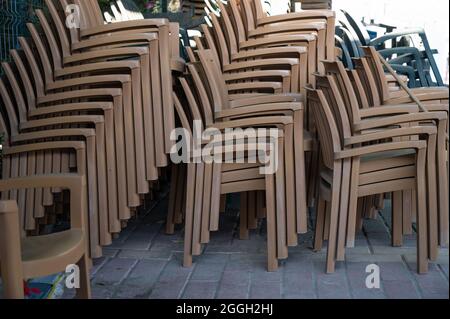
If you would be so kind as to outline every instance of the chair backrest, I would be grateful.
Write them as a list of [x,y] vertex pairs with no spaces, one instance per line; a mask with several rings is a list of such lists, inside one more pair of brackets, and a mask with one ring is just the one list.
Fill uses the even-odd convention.
[[239,7],[237,0],[230,0],[227,6],[231,9],[228,13],[229,16],[232,20],[234,24],[238,42],[239,43],[245,42],[247,39],[247,33],[246,26],[249,25],[245,22],[246,17],[242,15],[242,12]]
[[224,33],[223,31],[227,29],[224,26],[224,21],[225,17],[219,20],[216,16],[212,16],[211,21],[214,26],[208,30],[213,31],[214,35],[215,43],[218,47],[214,50],[219,51],[221,60],[221,65],[229,65],[231,62],[229,44],[231,41],[235,41],[235,38],[233,34],[230,37],[230,35],[226,38]]
[[228,91],[222,72],[219,67],[215,61],[213,54],[211,50],[199,50],[198,53],[203,70],[204,70],[207,82],[211,90],[211,95],[213,99],[214,111],[220,111],[229,108],[229,100]]
[[246,40],[245,33],[239,33],[239,30],[243,30],[244,28],[243,24],[241,19],[234,19],[234,11],[232,12],[233,7],[231,3],[228,3],[228,5],[224,5],[221,1],[218,1],[218,5],[220,9],[221,15],[220,19],[222,23],[223,27],[223,33],[226,35],[227,39],[228,48],[231,55],[239,52],[239,42],[242,42]]
[[365,46],[370,44],[370,36],[365,27],[362,23],[357,20],[354,19],[349,13],[344,10],[341,10],[344,15],[350,26],[347,26],[353,28],[354,34],[356,34],[361,44]]
[[389,91],[389,85],[385,75],[384,69],[382,64],[378,53],[374,47],[363,47],[364,54],[370,68],[372,75],[376,81],[382,104],[383,102],[383,105],[385,101],[389,100],[390,96]]
[[307,98],[315,120],[316,126],[318,132],[323,163],[328,169],[333,169],[334,165],[334,153],[341,150],[341,143],[339,138],[340,134],[330,107],[324,94],[321,90],[315,90],[309,87],[307,89]]
[[15,102],[15,107],[19,122],[19,123],[23,123],[27,121],[27,117],[28,109],[26,105],[22,90],[23,86],[20,85],[17,77],[17,70],[13,62],[9,63],[4,62],[2,65],[3,70],[5,71],[6,77],[4,80],[4,84],[6,84],[6,78],[10,89],[12,97],[14,95],[14,100],[11,99],[11,102]]
[[[45,95],[45,81],[42,75],[44,73],[41,69],[41,64],[40,66],[35,58],[36,53],[32,49],[28,41],[24,38],[20,38],[19,41],[21,45],[22,51],[20,56],[24,59],[15,59],[15,63],[19,66],[24,64],[26,60],[27,69],[20,67],[19,70],[23,70],[21,72],[21,76],[25,77],[26,74],[30,74],[33,75],[28,77],[34,81],[32,87],[35,87],[36,97],[41,97]],[[53,77],[49,77],[49,81],[53,82]],[[25,70],[30,70],[26,73]]]
[[360,122],[361,118],[359,114],[359,105],[357,97],[350,79],[348,75],[342,62],[340,61],[331,62],[327,61],[324,61],[324,65],[326,74],[333,79],[339,91],[343,101],[352,125],[356,122]]
[[381,105],[380,95],[379,94],[377,84],[372,72],[368,64],[367,59],[363,58],[359,58],[357,59],[353,59],[354,67],[360,79],[368,100],[369,106],[377,106]]
[[357,71],[353,69],[346,70],[356,94],[360,108],[366,109],[370,107],[369,101],[365,90],[361,80]]
[[[336,122],[336,126],[338,130],[339,134],[337,136],[342,146],[343,145],[344,139],[352,136],[351,122],[350,121],[348,112],[344,104],[343,98],[339,90],[336,80],[333,76],[329,75],[325,75],[321,76],[317,76],[317,82],[316,87],[322,91],[326,99],[328,105],[331,111]],[[318,123],[314,122],[314,124],[317,128]]]
[[[60,50],[61,46],[59,42],[56,38],[54,33],[55,33],[50,25],[49,20],[45,16],[42,10],[36,10],[37,15],[42,29],[44,33],[42,37],[40,36],[38,37],[34,36],[33,39],[35,42],[38,41],[46,44],[48,51],[53,63],[52,68],[53,71],[61,70],[63,67],[63,62]],[[50,60],[48,56],[47,59]]]
[[[58,34],[61,39],[61,43],[65,46],[63,53],[64,57],[71,55],[71,45],[79,42],[79,34],[80,30],[77,28],[67,28],[65,22],[68,17],[70,13],[66,9],[70,4],[74,4],[72,0],[45,0],[50,13],[55,24],[58,28]],[[87,21],[86,20],[86,16],[80,12],[80,29],[86,28]],[[58,15],[55,15],[57,11]],[[67,39],[62,39],[65,37]],[[54,9],[53,11],[52,6]]]
[[8,113],[11,112],[10,107],[5,104],[10,103],[7,99],[5,102],[4,94],[1,92],[6,91],[6,89],[2,81],[2,79],[0,76],[0,135],[3,135],[3,139],[2,144],[4,146],[9,146],[9,141],[11,134],[11,124],[9,120],[9,116]]
[[16,109],[12,99],[11,100],[11,95],[5,83],[4,79],[0,78],[0,97],[2,101],[2,109],[1,111],[5,127],[9,127],[9,137],[17,135],[19,127],[19,122]]
[[214,122],[214,111],[212,93],[209,85],[204,82],[206,77],[204,70],[200,62],[195,62],[188,65],[188,69],[190,74],[190,80],[193,85],[192,87],[196,89],[192,91],[192,96],[195,96],[197,103],[191,105],[194,109],[190,112],[194,115],[197,114],[196,108],[198,109],[204,121],[205,127],[211,126]]

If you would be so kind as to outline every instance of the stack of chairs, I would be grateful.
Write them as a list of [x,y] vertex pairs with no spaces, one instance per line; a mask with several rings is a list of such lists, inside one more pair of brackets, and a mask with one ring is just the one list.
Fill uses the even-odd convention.
[[[341,59],[346,67],[353,68],[353,63],[352,58],[358,58],[364,56],[362,46],[374,46],[383,57],[388,60],[392,67],[400,74],[404,75],[410,88],[419,87],[443,86],[444,84],[438,67],[434,58],[438,51],[432,49],[428,41],[425,30],[418,28],[414,28],[402,30],[395,30],[395,27],[385,26],[386,33],[378,36],[369,34],[368,30],[363,23],[353,18],[348,12],[341,10],[336,28],[336,46],[340,48],[341,52]],[[424,49],[419,49],[421,44]]]
[[[196,48],[186,47],[187,63],[180,57],[178,25],[165,19],[126,19],[107,24],[96,0],[45,0],[47,10],[35,10],[40,24],[27,24],[30,37],[19,37],[20,47],[10,51],[11,61],[2,63],[3,75],[0,80],[0,133],[5,135],[2,164],[0,218],[0,263],[11,296],[17,296],[17,280],[60,270],[59,255],[81,265],[85,280],[79,296],[89,297],[88,274],[90,259],[102,256],[102,248],[109,245],[144,203],[147,194],[158,189],[158,182],[171,168],[171,185],[165,232],[173,234],[176,224],[184,224],[184,266],[189,267],[204,245],[213,240],[209,234],[220,229],[219,218],[225,207],[227,193],[241,193],[239,237],[243,240],[265,218],[267,227],[267,270],[276,271],[279,259],[288,259],[289,247],[298,246],[298,235],[310,231],[311,212],[315,211],[314,249],[319,251],[328,240],[326,272],[333,273],[336,262],[345,260],[345,248],[354,246],[356,232],[360,230],[364,218],[375,218],[387,193],[392,194],[392,245],[401,246],[403,235],[412,233],[413,221],[417,229],[417,271],[427,273],[428,261],[438,258],[438,247],[448,246],[448,89],[444,87],[410,89],[373,47],[362,47],[365,56],[354,60],[355,68],[351,70],[335,59],[335,13],[329,10],[312,10],[268,17],[259,0],[231,0],[226,4],[217,0],[217,11],[209,13],[208,23],[201,26],[202,36],[195,36]],[[197,153],[180,148],[180,138],[199,129],[215,133],[237,128],[233,147],[220,150],[211,161],[202,161]],[[41,269],[27,259],[20,259],[18,241],[7,236],[43,239],[43,247],[55,247],[55,258]],[[70,220],[70,226],[61,238],[53,234],[42,237],[43,229],[59,220]],[[199,144],[201,155],[208,154],[226,141],[209,140],[204,136]],[[78,5],[81,13],[80,28],[66,26],[78,22],[66,8],[71,4]],[[4,232],[14,222],[20,226],[20,234]],[[24,266],[21,278],[10,274],[21,262]],[[400,90],[391,90],[391,77],[399,84]],[[189,161],[178,161],[181,150]],[[30,175],[46,176],[38,181]],[[274,164],[277,169],[271,171],[267,164]],[[265,129],[262,133],[246,129]]]

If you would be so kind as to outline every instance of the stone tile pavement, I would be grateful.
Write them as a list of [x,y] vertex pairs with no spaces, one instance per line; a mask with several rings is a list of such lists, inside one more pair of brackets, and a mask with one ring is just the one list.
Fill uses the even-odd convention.
[[[162,200],[151,212],[131,222],[129,226],[111,246],[105,249],[105,256],[96,260],[92,275],[93,298],[215,298],[219,299],[248,298],[275,299],[281,298],[298,299],[335,298],[376,299],[449,298],[448,249],[442,249],[438,261],[430,264],[429,274],[419,276],[415,271],[415,236],[406,236],[403,248],[390,247],[389,214],[382,214],[375,220],[365,220],[363,231],[358,236],[355,248],[347,249],[346,262],[338,262],[335,274],[325,274],[325,250],[315,253],[311,249],[312,232],[299,236],[300,246],[290,249],[290,258],[281,262],[278,272],[266,272],[265,224],[252,232],[249,240],[244,241],[238,240],[238,195],[229,199],[227,212],[221,217],[220,231],[212,234],[211,241],[204,249],[203,255],[195,258],[193,268],[182,268],[183,230],[178,228],[175,235],[164,235],[164,219],[167,206],[166,200]],[[380,289],[366,289],[366,266],[375,262],[380,267],[381,279]],[[65,291],[63,298],[73,298],[73,291]]]
[[[448,249],[441,249],[440,256],[436,263],[431,263],[429,273],[425,275],[418,275],[415,271],[415,236],[405,236],[403,248],[390,247],[389,222],[390,214],[382,214],[375,220],[365,220],[363,231],[358,234],[355,248],[347,249],[346,262],[338,262],[335,274],[325,274],[325,250],[316,253],[311,250],[312,232],[299,236],[299,247],[290,248],[289,259],[280,262],[279,271],[272,273],[266,272],[265,224],[261,225],[256,231],[252,231],[249,240],[243,241],[238,239],[238,217],[239,203],[238,196],[232,196],[228,201],[227,212],[221,216],[220,231],[212,234],[210,244],[204,247],[203,255],[195,258],[193,268],[182,268],[183,228],[178,228],[174,235],[165,235],[164,222],[168,199],[162,199],[147,213],[130,222],[128,226],[110,246],[104,249],[104,257],[95,260],[92,274],[92,286],[93,298],[171,298],[190,299],[194,298],[239,299],[253,298],[270,299],[286,298],[293,299],[341,298],[372,299],[449,298]],[[381,281],[380,289],[366,289],[366,266],[374,263],[380,267]],[[62,298],[72,298],[75,291],[66,289]]]

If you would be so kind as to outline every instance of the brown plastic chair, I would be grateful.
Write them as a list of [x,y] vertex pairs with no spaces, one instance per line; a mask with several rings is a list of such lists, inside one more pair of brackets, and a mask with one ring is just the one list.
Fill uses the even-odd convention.
[[[106,185],[101,189],[102,181],[107,181],[102,169],[106,167],[104,156],[100,156],[105,146],[104,137],[104,122],[102,116],[76,116],[54,117],[43,120],[21,122],[15,111],[26,106],[22,102],[16,103],[23,99],[19,93],[15,95],[16,99],[12,99],[4,82],[0,80],[0,95],[3,101],[4,109],[9,129],[9,141],[11,146],[51,139],[56,140],[60,138],[82,139],[86,144],[86,168],[89,192],[88,204],[90,232],[89,237],[91,257],[101,257],[101,244],[108,244],[111,240],[111,236],[106,230],[101,232],[101,224],[99,218],[99,208],[108,209],[101,206],[102,200],[100,196],[105,196]],[[28,174],[26,162],[22,165],[21,175],[57,173],[68,172],[67,167],[61,167],[61,152],[56,152],[60,157],[53,158],[56,153],[48,150],[36,155],[36,168],[30,168]],[[35,200],[41,202],[43,206],[51,206],[53,202],[50,189],[44,189],[42,193],[36,195]],[[11,167],[11,177],[18,177],[17,157],[4,167]],[[61,126],[74,124],[78,126],[84,123],[95,124],[94,129],[81,127],[77,128],[61,128]],[[33,226],[33,218],[28,218],[28,224],[25,228]],[[80,162],[78,170],[84,170],[83,162]],[[45,127],[55,127],[49,130]],[[21,158],[26,160],[26,156]],[[27,195],[23,194],[22,198]],[[19,202],[23,203],[23,199]]]
[[[165,153],[165,141],[163,127],[163,123],[170,123],[168,119],[164,120],[163,110],[171,111],[166,104],[162,104],[159,58],[155,59],[149,56],[159,56],[158,34],[154,31],[143,33],[126,34],[119,32],[113,35],[97,37],[94,39],[81,41],[78,29],[66,29],[65,24],[66,13],[61,9],[68,5],[66,1],[62,0],[60,6],[55,6],[50,0],[46,1],[62,47],[61,57],[65,68],[61,69],[61,61],[57,60],[55,64],[57,76],[69,75],[80,71],[76,68],[71,67],[83,62],[83,72],[98,72],[98,67],[102,70],[110,69],[116,73],[121,70],[131,74],[132,78],[131,86],[133,91],[132,99],[135,112],[140,112],[144,115],[136,114],[135,118],[145,117],[144,123],[153,123],[153,128],[141,129],[142,122],[136,120],[137,137],[144,135],[146,147],[137,148],[137,158],[142,158],[141,154],[145,151],[146,161],[141,160],[137,161],[137,165],[146,165],[147,181],[155,181],[158,177],[157,167],[164,167],[168,165]],[[143,43],[139,46],[129,46],[137,43]],[[141,182],[140,189],[147,186]],[[141,181],[144,175],[140,174]],[[96,64],[91,62],[102,62]]]
[[[441,114],[444,112],[447,116],[436,120],[439,121],[438,127],[436,156],[437,176],[438,184],[437,195],[439,199],[438,208],[439,206],[439,241],[442,246],[448,245],[448,178],[447,171],[448,153],[448,104],[443,104],[441,98],[449,93],[439,89],[432,93],[427,93],[421,94],[420,88],[416,91],[412,91],[404,87],[406,90],[407,98],[398,99],[396,100],[408,105],[412,100],[418,106],[422,113],[429,113],[430,118],[419,121],[429,125],[434,113]],[[368,59],[362,58],[355,63],[358,71],[357,73],[361,82],[365,82],[366,86],[361,86],[360,95],[366,94],[369,103],[382,103],[383,99],[375,79],[379,73],[371,70],[377,68],[374,61],[380,61],[380,57]],[[379,64],[381,71],[383,69]],[[424,114],[420,116],[428,116]],[[418,94],[413,93],[418,91]]]
[[315,10],[300,12],[293,12],[284,14],[269,16],[266,13],[263,9],[261,2],[256,0],[243,0],[244,5],[247,5],[248,8],[252,7],[252,11],[247,10],[253,14],[249,17],[249,21],[253,20],[253,23],[247,22],[250,34],[254,29],[268,27],[270,31],[273,27],[285,26],[291,24],[297,24],[315,22],[324,22],[326,25],[326,42],[325,46],[326,54],[326,59],[332,61],[335,59],[335,38],[334,40],[335,32],[335,12],[331,10]]
[[[212,98],[210,102],[210,109],[214,111],[214,125],[218,125],[220,120],[247,118],[251,116],[257,121],[259,116],[275,116],[279,115],[292,117],[294,125],[292,127],[286,126],[284,129],[285,140],[286,180],[287,185],[286,202],[289,219],[288,228],[288,242],[293,245],[297,245],[297,233],[305,233],[307,229],[306,189],[305,182],[304,151],[312,149],[312,140],[308,134],[303,131],[303,113],[302,108],[295,107],[300,103],[276,103],[268,97],[265,102],[263,96],[254,103],[247,103],[240,106],[232,106],[223,87],[223,79],[220,71],[214,63],[212,56],[212,52],[207,50],[200,50],[199,53],[202,63],[202,68],[205,74],[203,80],[197,80],[195,85],[197,89],[201,86],[201,82],[210,84],[210,90]],[[195,70],[191,69],[194,81],[196,77]],[[200,95],[205,95],[200,90]]]
[[[349,119],[344,117],[345,111],[341,112],[341,117],[337,118],[330,107],[324,94],[321,90],[311,90],[308,97],[312,107],[317,125],[322,153],[322,166],[320,176],[320,192],[317,215],[315,240],[320,248],[326,219],[329,219],[328,233],[327,272],[334,272],[338,245],[338,238],[344,236],[346,231],[345,214],[346,199],[350,196],[349,205],[354,205],[357,198],[382,192],[415,189],[417,196],[417,269],[419,273],[424,273],[428,270],[426,201],[427,195],[425,171],[426,151],[426,141],[409,141],[381,143],[367,146],[356,146],[362,142],[379,141],[380,137],[379,133],[374,133],[372,140],[370,134],[363,135],[364,138],[351,144],[358,147],[347,148],[343,146],[343,129],[349,130]],[[387,160],[387,158],[410,158],[410,165],[397,167],[394,162]],[[345,164],[353,161],[353,165],[351,175],[342,170]],[[325,213],[325,200],[330,206]],[[430,131],[435,128],[422,128]],[[379,166],[377,171],[373,173],[375,167]],[[392,216],[394,221],[398,220],[396,216]],[[388,134],[393,132],[383,131]],[[348,189],[350,184],[353,189]]]
[[[317,47],[317,36],[313,33],[309,34],[291,35],[281,35],[273,37],[254,39],[249,39],[245,29],[242,14],[235,1],[231,1],[226,7],[222,3],[218,3],[221,10],[221,17],[228,15],[232,25],[234,26],[232,30],[228,26],[227,35],[235,34],[236,41],[230,41],[229,45],[232,59],[235,60],[239,58],[247,58],[245,54],[242,56],[241,51],[251,51],[258,48],[277,48],[277,50],[283,51],[282,57],[288,57],[301,59],[303,52],[298,52],[297,48],[302,47],[307,50],[307,69],[302,72],[306,72],[307,80],[306,84],[301,82],[304,79],[301,74],[299,80],[301,89],[308,83],[314,84],[314,78],[310,73],[317,71],[318,66]],[[224,26],[230,25],[228,23]]]
[[[58,31],[55,35],[59,40],[59,45],[53,45],[55,51],[62,53],[52,55],[56,77],[77,75],[81,72],[95,74],[108,74],[122,72],[131,76],[131,89],[133,93],[130,98],[133,104],[133,112],[136,119],[144,117],[144,123],[153,124],[156,133],[162,134],[162,125],[163,119],[162,114],[161,95],[154,93],[160,91],[160,85],[158,72],[159,68],[158,59],[150,59],[150,56],[158,56],[158,49],[155,34],[145,34],[138,35],[142,40],[146,39],[150,47],[134,47],[112,48],[105,50],[98,50],[96,46],[121,43],[125,44],[130,38],[123,35],[105,37],[89,44],[84,42],[83,48],[87,50],[91,47],[96,50],[84,53],[72,52],[71,43],[78,43],[78,34],[74,30],[66,28],[64,23],[65,13],[58,14],[57,8],[52,2],[47,0],[47,4],[53,23]],[[141,171],[145,165],[147,181],[155,181],[158,177],[157,166],[162,167],[168,166],[164,148],[163,139],[155,136],[153,128],[144,129],[142,121],[135,120],[135,137],[140,138],[144,134],[145,146],[136,148],[137,165]],[[42,13],[38,11],[37,13],[48,39],[52,38]],[[140,173],[138,183],[141,193],[145,193],[145,184],[142,179],[146,177]],[[145,160],[142,160],[143,152],[145,152]]]
[[[319,65],[319,72],[323,69],[319,61],[326,59],[326,54],[327,46],[331,45],[334,48],[334,41],[327,43],[327,20],[321,17],[320,18],[305,20],[296,19],[294,23],[282,24],[278,23],[273,25],[267,24],[263,26],[258,26],[256,21],[257,17],[255,6],[259,6],[263,5],[252,0],[242,0],[240,3],[240,8],[244,16],[245,16],[246,28],[248,39],[255,39],[269,37],[276,37],[284,35],[317,34],[317,52],[316,52]],[[328,15],[333,15],[333,13],[329,11]],[[334,29],[333,31],[333,37],[334,35]]]
[[[174,127],[173,106],[171,92],[172,81],[171,74],[171,65],[172,64],[170,56],[171,51],[170,46],[171,41],[175,41],[178,46],[178,35],[170,37],[170,26],[167,19],[150,19],[127,21],[105,25],[103,19],[101,11],[96,0],[82,1],[78,0],[74,0],[74,3],[80,6],[82,19],[86,20],[81,22],[80,41],[72,46],[73,50],[82,49],[84,45],[98,42],[99,37],[107,36],[117,34],[126,35],[129,42],[143,42],[142,39],[133,40],[132,35],[149,32],[158,34],[159,58],[158,60],[160,68],[159,75],[160,73],[162,96],[162,109],[164,117],[163,123],[164,129],[163,140],[165,144],[165,150],[168,154],[172,145],[170,141],[170,134]],[[182,71],[184,66],[183,62],[175,57],[178,71]],[[124,46],[122,43],[117,45]],[[96,46],[102,46],[97,44]]]
[[31,177],[20,177],[0,180],[0,191],[19,189],[28,189],[56,187],[68,188],[70,192],[70,204],[71,226],[69,230],[48,235],[21,238],[19,231],[19,220],[17,203],[13,201],[0,201],[0,256],[1,274],[6,298],[24,298],[23,282],[27,279],[44,276],[64,271],[69,264],[77,264],[80,270],[80,287],[77,291],[77,298],[90,298],[90,279],[89,275],[90,261],[87,249],[86,228],[86,183],[84,176],[74,175],[38,175]]
[[[381,98],[381,104],[394,104],[409,103],[413,102],[408,93],[403,90],[393,92],[389,90],[388,80],[386,77],[380,58],[380,56],[374,47],[364,47],[363,50],[368,63],[371,69],[371,72],[376,80],[377,87]],[[430,87],[428,88],[414,88],[409,90],[421,101],[433,101],[434,104],[440,103],[444,103],[448,104],[449,89],[445,87]],[[370,71],[366,69],[366,73]]]
[[[145,179],[137,179],[137,162],[145,162],[141,151],[139,160],[135,157],[136,149],[142,149],[143,142],[138,133],[133,143],[134,131],[139,132],[133,124],[132,113],[126,111],[135,105],[131,103],[132,92],[130,75],[125,74],[119,75],[94,75],[68,79],[56,78],[54,70],[58,68],[53,66],[50,61],[56,62],[58,58],[56,47],[52,52],[53,60],[49,57],[44,44],[33,25],[28,25],[31,34],[38,51],[34,55],[25,39],[20,39],[28,63],[32,66],[32,75],[37,91],[37,99],[39,108],[51,102],[62,103],[66,100],[77,98],[102,99],[113,102],[114,106],[106,119],[108,130],[116,136],[110,140],[107,151],[109,155],[108,164],[110,194],[115,194],[110,201],[110,214],[117,216],[119,211],[126,216],[130,214],[128,206],[135,207],[141,203],[137,193],[145,194],[148,190],[148,185]],[[73,67],[71,75],[87,71],[81,67]],[[125,166],[125,150],[130,159]],[[39,64],[43,70],[43,75],[39,71]],[[140,171],[145,169],[145,165],[139,167]],[[116,173],[116,163],[119,163],[119,168]],[[117,195],[116,187],[121,189]],[[71,89],[69,93],[62,91]],[[79,90],[74,90],[78,87],[83,87]],[[41,24],[46,27],[45,21]],[[95,89],[89,89],[90,85]],[[95,68],[94,64],[89,67]],[[39,55],[40,59],[34,57]],[[19,59],[15,58],[17,64]],[[110,143],[116,141],[115,145]],[[115,202],[118,198],[119,204]],[[22,77],[27,76],[22,73]],[[115,157],[117,154],[117,162]]]
[[[285,239],[279,237],[286,233],[283,229],[284,222],[284,198],[279,195],[284,193],[284,169],[279,167],[275,178],[273,174],[261,175],[259,171],[260,163],[247,162],[250,158],[242,158],[240,164],[202,163],[187,163],[186,185],[194,185],[194,187],[188,187],[186,191],[185,226],[184,266],[188,267],[192,265],[192,257],[201,253],[201,243],[209,243],[209,232],[218,230],[219,222],[220,195],[237,192],[257,191],[265,191],[268,237],[268,271],[275,271],[278,266],[277,258],[287,258],[287,247]],[[176,110],[184,128],[191,132],[191,125],[187,115],[178,97],[174,96]],[[228,127],[243,127],[247,126],[246,121],[229,121],[224,125],[218,126],[219,130]],[[189,105],[195,115],[189,116],[193,119],[201,120],[200,111],[191,99]],[[256,223],[257,216],[247,217],[241,210],[241,227],[248,227],[246,222],[250,219]],[[189,87],[185,81],[181,79],[182,87],[190,94]],[[258,148],[262,146],[247,144],[246,149]],[[240,234],[248,232],[248,229],[241,229]],[[281,131],[279,143],[283,143]],[[252,121],[247,121],[248,125],[252,125]],[[282,159],[283,155],[281,151],[279,155]],[[280,242],[284,242],[284,246],[280,246]],[[228,155],[232,154],[236,151],[232,151]],[[279,150],[283,149],[281,144]],[[226,152],[220,155],[225,156]]]
[[[430,133],[425,127],[417,132],[416,127],[409,127],[414,118],[424,120],[435,119],[445,126],[446,113],[437,114],[427,113],[417,114],[411,113],[415,109],[408,106],[402,108],[397,106],[386,106],[385,111],[382,107],[359,110],[355,102],[355,96],[345,70],[341,62],[324,62],[329,75],[318,80],[318,87],[328,96],[328,103],[335,114],[340,114],[345,110],[349,117],[349,121],[342,125],[343,145],[348,147],[360,139],[362,144],[366,136],[371,136],[374,143],[374,131],[381,135],[380,142],[387,138],[392,139],[398,138],[416,140],[420,135],[426,136],[427,144],[427,185],[430,194],[428,198],[428,209],[429,229],[434,230],[437,225],[437,201],[435,196],[436,184],[436,167],[435,163],[436,141],[436,127]],[[358,217],[356,202],[350,198],[348,212],[347,245],[354,246],[355,222]],[[436,231],[429,231],[430,258],[435,259],[437,255],[437,240],[433,240],[437,235],[437,227]],[[343,260],[343,248],[345,244],[345,234],[341,234],[339,241],[338,260]],[[401,245],[401,236],[402,232],[400,227],[400,235],[395,228],[393,239],[393,244],[397,246]],[[349,175],[355,163],[347,162],[343,167],[344,175]],[[393,201],[393,207],[396,208],[398,203],[398,194],[394,192]],[[402,210],[395,210],[395,216],[402,218]],[[347,198],[340,207],[346,212]],[[406,126],[395,130],[389,129],[395,125]],[[358,129],[362,126],[369,126],[369,129]],[[352,187],[349,194],[354,194]],[[406,158],[403,166],[408,164]],[[371,113],[363,112],[364,110],[371,111]],[[400,115],[402,111],[407,114]],[[397,165],[401,164],[399,159]]]
[[[211,19],[213,24],[213,29],[203,24],[201,27],[204,35],[205,45],[201,44],[199,38],[196,39],[198,49],[211,49],[217,57],[218,64],[220,64],[224,73],[232,73],[257,70],[287,70],[291,72],[290,80],[291,86],[289,92],[296,93],[300,91],[299,82],[299,77],[300,67],[298,59],[290,58],[270,58],[274,54],[273,50],[259,49],[248,51],[253,55],[239,61],[230,61],[230,53],[226,39],[217,17],[213,16]],[[192,48],[187,48],[192,63],[196,60],[192,53]],[[302,64],[306,66],[306,49],[303,58]]]

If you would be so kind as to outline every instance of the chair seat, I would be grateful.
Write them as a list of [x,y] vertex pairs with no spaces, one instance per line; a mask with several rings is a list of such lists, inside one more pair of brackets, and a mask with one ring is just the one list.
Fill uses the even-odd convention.
[[84,253],[85,248],[84,233],[81,229],[71,229],[69,230],[47,235],[22,238],[22,258],[24,266],[24,276],[27,278],[33,278],[45,274],[52,273],[51,270],[56,272],[64,270],[67,265],[75,263],[79,260]]

